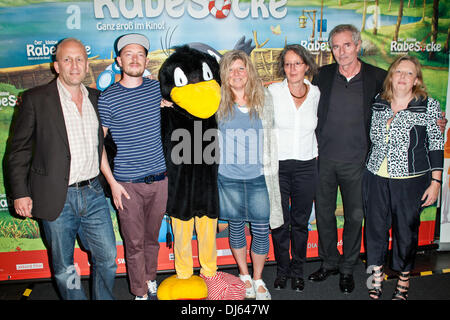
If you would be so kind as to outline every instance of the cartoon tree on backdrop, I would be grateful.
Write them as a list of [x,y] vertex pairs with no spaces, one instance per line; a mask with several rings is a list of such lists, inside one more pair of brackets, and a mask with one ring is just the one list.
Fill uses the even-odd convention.
[[[438,29],[439,9],[439,0],[434,0],[433,3],[433,12],[431,24],[431,41],[435,43],[437,42]],[[431,51],[429,54],[429,60],[435,60],[436,56],[435,52]]]
[[362,33],[365,29],[366,20],[367,10],[367,4],[368,0],[364,0],[364,4],[362,18],[362,24],[361,31]]
[[373,17],[374,21],[373,24],[374,22],[373,34],[376,35],[377,33],[378,18],[379,8],[379,0],[375,0],[375,4]]
[[396,26],[393,39],[394,41],[398,41],[398,37],[401,23],[402,19],[403,13],[404,0],[400,0],[398,15]]
[[424,22],[425,18],[426,6],[426,0],[423,0],[423,6],[422,17],[421,22]]
[[444,51],[445,53],[449,53],[449,48],[450,32],[450,25],[447,32],[447,37],[446,42],[444,47]]

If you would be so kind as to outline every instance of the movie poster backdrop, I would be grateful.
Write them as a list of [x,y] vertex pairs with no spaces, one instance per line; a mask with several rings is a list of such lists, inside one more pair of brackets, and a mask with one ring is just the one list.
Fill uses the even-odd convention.
[[[115,63],[114,41],[124,33],[137,32],[146,35],[150,41],[148,74],[157,75],[159,68],[175,46],[193,42],[201,42],[215,49],[221,54],[236,47],[239,43],[250,41],[255,47],[251,53],[251,57],[265,85],[281,80],[276,74],[276,60],[285,44],[297,43],[307,48],[314,56],[319,65],[332,64],[333,58],[327,42],[330,29],[341,23],[352,23],[362,31],[361,60],[386,69],[397,55],[408,53],[418,57],[423,66],[424,77],[429,94],[440,102],[443,112],[446,106],[449,55],[450,5],[448,1],[417,0],[413,1],[395,0],[189,0],[91,0],[57,1],[23,0],[15,2],[0,0],[0,151],[2,160],[2,170],[0,174],[0,280],[47,278],[51,276],[45,243],[42,239],[38,222],[33,219],[22,219],[13,214],[13,204],[7,193],[4,168],[4,154],[10,135],[10,128],[16,103],[24,90],[50,82],[55,76],[52,64],[56,44],[63,38],[72,37],[80,39],[86,46],[90,64],[84,84],[102,90],[120,78],[120,70]],[[159,270],[174,270],[173,250],[166,241],[170,228],[170,219],[166,216],[163,221],[159,238],[161,246],[159,257]],[[425,209],[421,216],[419,245],[428,245],[434,241],[436,205]],[[228,243],[227,223],[220,220],[217,237],[218,265],[235,264]],[[111,204],[111,211],[117,242],[118,274],[126,273],[123,243],[115,210]],[[308,257],[318,257],[314,208],[309,221]],[[76,245],[75,262],[82,276],[90,273],[87,255]],[[343,212],[341,198],[338,192],[336,216],[339,233],[338,249],[342,249]],[[274,261],[272,245],[267,260]],[[193,256],[197,258],[194,234]],[[443,174],[448,185],[447,170]]]

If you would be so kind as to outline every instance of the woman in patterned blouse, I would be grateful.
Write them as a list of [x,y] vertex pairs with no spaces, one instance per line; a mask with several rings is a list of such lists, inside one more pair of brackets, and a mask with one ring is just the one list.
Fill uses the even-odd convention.
[[368,271],[373,271],[372,284],[369,289],[369,296],[373,299],[379,299],[382,293],[383,267],[389,246],[389,231],[392,227],[392,269],[399,272],[399,278],[392,299],[397,300],[406,300],[408,296],[410,272],[414,265],[420,221],[420,214],[424,207],[431,205],[436,201],[440,191],[443,166],[443,136],[437,123],[441,112],[439,102],[427,96],[419,61],[414,57],[406,55],[396,59],[389,69],[384,85],[383,92],[376,97],[372,109],[372,120],[370,133],[371,145],[363,180],[363,196],[365,216],[365,233]]

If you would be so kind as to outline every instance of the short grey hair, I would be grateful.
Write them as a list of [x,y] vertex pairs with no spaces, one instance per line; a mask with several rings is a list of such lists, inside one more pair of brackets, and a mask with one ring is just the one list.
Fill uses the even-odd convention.
[[334,47],[333,46],[332,42],[333,36],[339,33],[350,31],[352,34],[352,39],[355,45],[359,45],[358,44],[361,40],[361,36],[360,32],[354,25],[348,24],[341,24],[336,26],[330,31],[328,41],[330,48]]

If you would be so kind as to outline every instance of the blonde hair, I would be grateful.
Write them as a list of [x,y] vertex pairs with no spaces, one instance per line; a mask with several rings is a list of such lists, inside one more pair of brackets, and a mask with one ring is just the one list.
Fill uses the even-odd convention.
[[390,66],[386,77],[383,84],[383,90],[381,98],[391,103],[393,97],[393,93],[392,78],[395,71],[400,63],[404,61],[409,61],[413,63],[415,67],[416,71],[417,82],[412,89],[412,93],[416,99],[422,98],[424,99],[428,96],[425,85],[423,81],[423,77],[421,69],[421,65],[419,61],[416,57],[412,56],[406,54],[397,58]]
[[217,119],[222,120],[233,115],[233,107],[235,103],[235,98],[228,80],[230,73],[230,67],[233,62],[240,59],[244,64],[246,68],[248,79],[244,89],[244,92],[246,100],[246,106],[249,110],[251,118],[261,113],[264,103],[264,90],[262,82],[258,76],[257,72],[251,61],[249,56],[244,51],[238,50],[233,50],[225,53],[220,60],[221,94],[221,100],[217,114],[216,112]]

